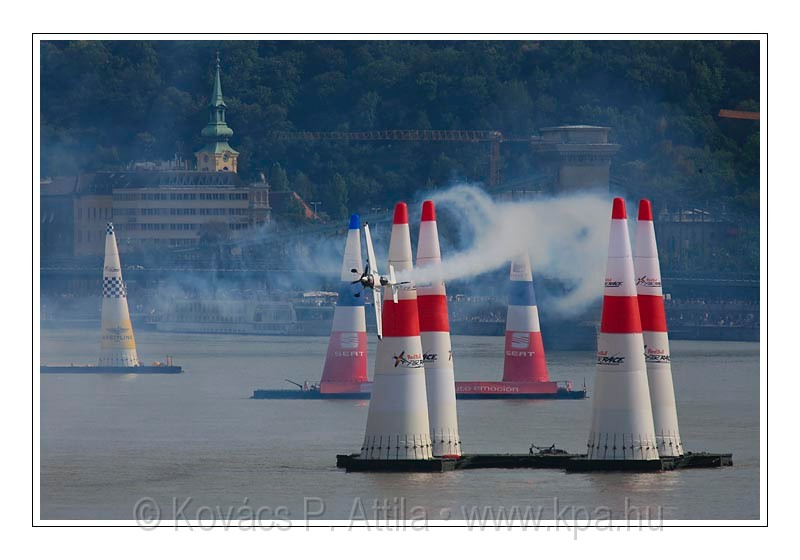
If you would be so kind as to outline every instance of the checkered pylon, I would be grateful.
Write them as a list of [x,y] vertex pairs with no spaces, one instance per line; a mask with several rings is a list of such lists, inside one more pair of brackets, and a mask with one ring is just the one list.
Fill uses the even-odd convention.
[[127,292],[122,279],[117,277],[103,277],[103,298],[126,298]]
[[113,223],[107,223],[107,229],[106,227],[107,235],[111,235],[114,234],[114,228]]

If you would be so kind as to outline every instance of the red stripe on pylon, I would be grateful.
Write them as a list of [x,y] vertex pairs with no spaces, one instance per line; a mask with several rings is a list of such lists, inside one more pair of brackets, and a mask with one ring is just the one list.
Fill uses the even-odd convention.
[[639,311],[637,296],[604,296],[602,312],[601,327],[601,332],[606,333],[642,333],[642,326]]
[[[347,332],[333,331],[330,336],[333,343],[329,344],[321,382],[332,382],[336,383],[347,382],[362,383],[368,381],[366,356],[367,350],[367,332]],[[342,335],[346,335],[348,344],[343,344]]]
[[419,318],[419,323],[420,331],[425,332],[449,332],[449,323],[447,309],[447,301],[445,295],[417,295]]
[[418,336],[420,332],[418,308],[416,299],[400,299],[396,304],[392,299],[388,298],[384,301],[383,307],[382,322],[383,337],[395,337]]
[[638,298],[642,328],[644,331],[655,332],[667,332],[667,326],[663,301],[663,297],[659,295],[639,295]]

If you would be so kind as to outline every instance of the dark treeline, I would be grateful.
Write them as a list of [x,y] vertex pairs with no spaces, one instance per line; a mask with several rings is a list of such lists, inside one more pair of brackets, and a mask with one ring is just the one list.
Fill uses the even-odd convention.
[[[41,43],[41,85],[42,175],[49,176],[116,168],[132,160],[188,158],[201,146],[200,129],[206,123],[215,51],[220,50],[228,122],[235,132],[231,145],[241,152],[239,173],[247,180],[266,173],[274,189],[291,188],[309,200],[322,201],[322,210],[336,218],[355,208],[385,207],[423,187],[440,186],[462,179],[485,181],[488,168],[487,144],[280,141],[268,136],[271,130],[347,131],[393,129],[496,129],[509,136],[531,136],[543,127],[570,123],[612,126],[612,139],[623,147],[612,168],[613,179],[640,194],[686,202],[715,200],[754,216],[759,206],[759,123],[717,118],[720,109],[759,110],[759,46],[757,42],[717,41],[355,41],[351,42],[243,41],[74,41]],[[523,143],[502,146],[502,176],[508,180],[536,176],[536,165]]]

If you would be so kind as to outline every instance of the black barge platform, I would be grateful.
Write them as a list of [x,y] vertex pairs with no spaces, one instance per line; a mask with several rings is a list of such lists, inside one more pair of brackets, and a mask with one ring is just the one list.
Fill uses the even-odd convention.
[[[456,469],[457,459],[446,459],[438,458],[423,460],[389,460],[361,459],[357,455],[351,455],[337,456],[337,467],[343,468],[348,472],[448,472]],[[340,456],[342,459],[340,467]]]
[[369,400],[371,394],[368,392],[326,393],[322,393],[317,390],[285,389],[283,390],[276,389],[272,390],[268,389],[258,389],[253,391],[252,399],[289,400],[326,400],[330,399],[349,400]]
[[575,472],[613,472],[617,471],[628,472],[660,472],[664,470],[674,470],[674,462],[668,462],[669,468],[665,469],[665,464],[661,459],[651,460],[604,460],[588,459],[584,456],[570,461],[565,465],[565,469],[568,473]]
[[641,461],[635,460],[588,460],[584,456],[568,462],[565,467],[567,472],[591,472],[614,471],[643,472],[654,472],[687,469],[699,469],[728,467],[733,466],[732,453],[689,452],[681,457],[665,457],[658,460]]
[[336,466],[349,472],[442,472],[465,469],[559,469],[568,472],[659,472],[683,469],[714,468],[728,467],[733,465],[732,454],[728,453],[690,452],[679,458],[665,458],[658,460],[641,461],[621,460],[588,460],[585,455],[571,454],[558,449],[554,451],[549,449],[538,453],[520,454],[466,454],[457,459],[405,460],[364,460],[359,458],[359,454],[341,454],[336,456]]
[[[350,400],[369,400],[371,396],[370,391],[352,392],[322,392],[317,389],[255,389],[250,399],[281,400],[325,400],[329,399]],[[531,393],[500,393],[488,392],[480,393],[470,392],[466,393],[456,391],[456,400],[507,400],[511,399],[520,400],[580,400],[588,398],[587,390],[579,390],[561,391],[549,393],[545,392]]]
[[42,365],[40,368],[40,374],[179,374],[183,373],[182,367],[174,365],[117,367],[85,365],[81,366],[50,366]]

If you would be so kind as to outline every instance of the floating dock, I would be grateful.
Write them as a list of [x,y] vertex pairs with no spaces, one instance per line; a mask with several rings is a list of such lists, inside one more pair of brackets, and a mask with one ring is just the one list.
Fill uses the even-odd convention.
[[253,391],[252,399],[289,400],[369,400],[371,395],[370,392],[352,392],[330,393],[323,393],[318,390],[287,389],[283,390],[258,389]]
[[[540,400],[576,400],[588,398],[588,393],[585,387],[577,390],[572,388],[571,383],[555,381],[538,383],[464,381],[455,383],[456,398],[460,400],[496,400],[517,399]],[[319,400],[332,399],[369,400],[371,396],[371,382],[359,384],[357,389],[349,387],[344,390],[332,390],[329,383],[321,389],[316,386],[306,389],[257,389],[253,391],[251,399],[292,400]]]
[[658,460],[592,460],[581,457],[566,463],[565,468],[568,472],[591,472],[614,471],[643,472],[655,472],[685,469],[716,468],[733,466],[732,453],[690,452],[682,456],[676,457],[663,457]]
[[678,458],[671,457],[658,460],[633,461],[629,460],[589,460],[585,454],[573,454],[558,450],[527,454],[466,454],[456,459],[408,460],[361,460],[359,454],[342,454],[336,456],[336,466],[349,472],[443,472],[466,469],[556,469],[571,472],[658,472],[685,469],[714,468],[729,467],[733,465],[732,453],[714,453],[706,452],[690,453]]
[[[665,466],[665,470],[681,469],[710,468],[729,467],[733,466],[732,453],[689,452],[682,456],[677,458],[662,458],[662,462]],[[668,469],[670,463],[675,463],[672,467]]]
[[72,365],[68,366],[50,366],[42,365],[40,368],[40,374],[179,374],[183,373],[182,367],[174,365],[152,366],[100,366],[88,365],[76,366]]
[[631,472],[659,472],[665,470],[674,470],[674,463],[670,462],[669,464],[671,468],[665,468],[665,463],[661,460],[657,459],[647,460],[633,460],[629,459],[609,460],[590,459],[585,456],[570,461],[564,468],[568,472],[612,472],[616,471]]
[[348,455],[346,456],[337,456],[337,467],[340,463],[338,457],[342,457],[341,465],[348,472],[447,472],[455,470],[459,460],[455,459],[443,459],[439,458],[427,459],[390,460],[380,459],[361,459],[358,455],[352,456]]

